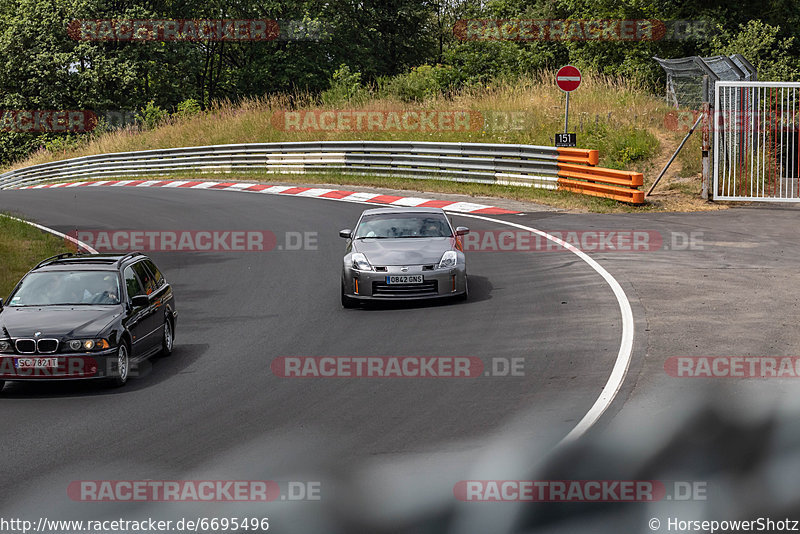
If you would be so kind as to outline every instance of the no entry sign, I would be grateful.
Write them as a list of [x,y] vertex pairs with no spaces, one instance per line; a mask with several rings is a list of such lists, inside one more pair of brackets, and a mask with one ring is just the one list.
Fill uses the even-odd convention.
[[576,67],[569,65],[560,68],[556,75],[556,81],[559,88],[565,92],[570,92],[578,88],[582,79],[580,71]]

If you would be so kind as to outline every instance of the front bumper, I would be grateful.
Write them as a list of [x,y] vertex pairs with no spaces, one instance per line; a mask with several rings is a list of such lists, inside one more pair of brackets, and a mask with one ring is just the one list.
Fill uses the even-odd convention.
[[[18,354],[0,354],[0,380],[8,381],[25,380],[79,380],[103,378],[114,376],[116,371],[117,363],[117,351],[115,347],[107,350],[90,353],[62,354],[34,354],[30,355]],[[17,368],[16,360],[22,358],[56,358],[57,365],[53,367],[31,368]]]
[[[360,271],[346,265],[343,270],[343,285],[345,295],[352,298],[367,300],[407,300],[452,297],[466,293],[466,268],[462,263],[455,267],[447,269],[424,270],[422,265],[414,266],[387,266],[385,271]],[[423,284],[391,284],[387,283],[388,276],[423,275]]]

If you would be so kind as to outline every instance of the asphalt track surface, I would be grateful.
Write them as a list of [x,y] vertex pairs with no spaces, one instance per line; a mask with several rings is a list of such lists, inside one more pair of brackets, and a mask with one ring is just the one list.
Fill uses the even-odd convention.
[[[34,510],[36,500],[64,516],[90,517],[100,513],[97,503],[70,502],[65,489],[71,480],[136,479],[241,479],[316,480],[319,472],[339,481],[369,471],[362,493],[331,485],[328,502],[370,502],[376,514],[396,519],[415,505],[418,513],[436,499],[452,506],[452,484],[460,479],[530,479],[531,466],[564,437],[593,404],[612,369],[620,341],[620,312],[610,288],[590,267],[568,252],[473,252],[468,255],[471,295],[469,302],[343,311],[338,302],[339,266],[343,244],[336,231],[351,226],[366,205],[263,195],[137,188],[79,188],[2,192],[0,211],[12,212],[61,231],[117,229],[188,230],[271,230],[280,238],[286,232],[318,232],[318,250],[229,253],[152,253],[176,290],[180,315],[174,356],[156,360],[122,390],[111,390],[80,384],[8,384],[2,395],[0,510]],[[707,393],[723,389],[724,400],[740,415],[756,404],[781,407],[796,398],[797,378],[755,379],[674,378],[663,369],[666,360],[676,356],[798,356],[800,300],[796,291],[800,244],[797,234],[798,206],[757,206],[694,214],[591,215],[544,211],[500,218],[549,232],[634,230],[650,232],[663,243],[647,252],[588,252],[620,282],[632,305],[636,326],[632,362],[620,393],[590,434],[632,436],[642,442],[618,444],[644,460]],[[268,365],[276,356],[461,356],[525,358],[525,376],[467,379],[284,379],[273,376]],[[480,523],[490,505],[461,503],[474,532],[503,531],[499,523]],[[477,230],[506,230],[502,225],[454,215],[453,222]],[[275,513],[275,528],[288,530],[290,513]],[[234,505],[221,505],[208,513],[230,515]],[[174,513],[196,513],[200,506],[187,504]],[[514,515],[507,506],[491,519]],[[716,465],[715,454],[695,465]],[[123,504],[118,513],[131,514],[133,505]],[[691,442],[703,442],[702,429]],[[646,530],[646,517],[634,525]]]
[[[343,467],[400,455],[448,453],[465,447],[460,444],[489,437],[522,416],[525,437],[546,450],[566,435],[594,403],[614,364],[620,344],[620,309],[610,288],[596,272],[570,252],[474,252],[467,257],[471,296],[468,302],[345,310],[339,304],[340,264],[344,246],[337,230],[352,226],[366,205],[266,195],[140,188],[77,188],[49,190],[7,191],[0,196],[0,209],[66,233],[75,230],[264,230],[275,232],[280,245],[286,232],[316,232],[319,238],[316,250],[253,252],[155,252],[151,254],[175,289],[179,314],[175,352],[169,359],[155,359],[122,389],[112,390],[84,383],[8,383],[2,394],[0,448],[3,452],[0,494],[19,507],[21,495],[34,495],[55,507],[70,507],[65,489],[71,480],[142,479],[181,479],[189,473],[215,471],[215,478],[237,479],[228,472],[214,470],[220,457],[255,468],[286,460],[293,465],[314,466],[322,457]],[[477,356],[488,364],[494,358],[524,358],[524,376],[463,379],[287,379],[272,375],[269,363],[278,356]],[[477,230],[506,230],[499,224],[452,215],[453,223]],[[535,226],[541,213],[507,219]]]

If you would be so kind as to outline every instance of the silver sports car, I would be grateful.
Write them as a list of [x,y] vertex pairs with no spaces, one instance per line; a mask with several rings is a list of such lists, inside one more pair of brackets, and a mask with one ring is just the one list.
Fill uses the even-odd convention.
[[360,300],[388,300],[451,297],[467,298],[468,292],[466,266],[461,237],[470,231],[465,226],[454,229],[441,208],[379,208],[363,211],[354,231],[349,229],[340,231],[339,235],[348,240],[343,263],[341,286],[341,299],[343,307],[352,307]]

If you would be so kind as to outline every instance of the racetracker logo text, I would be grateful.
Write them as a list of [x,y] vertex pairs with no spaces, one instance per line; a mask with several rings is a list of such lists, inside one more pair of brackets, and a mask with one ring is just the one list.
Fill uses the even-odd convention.
[[57,110],[0,110],[0,131],[6,132],[29,133],[82,133],[92,131],[98,125],[98,117],[93,111]]
[[317,132],[326,131],[330,132],[401,131],[480,131],[484,124],[484,116],[478,111],[394,110],[307,110],[305,111],[277,111],[272,116],[272,123],[275,128],[284,131],[312,131]]
[[69,36],[75,41],[157,41],[161,42],[182,41],[274,41],[281,35],[278,21],[266,19],[213,20],[179,19],[98,19],[96,20],[74,20],[69,23],[67,29]]
[[664,365],[665,372],[670,376],[680,378],[800,378],[800,357],[790,356],[781,357],[717,356],[704,356],[696,357],[680,356],[668,358]]
[[74,249],[76,240],[100,252],[124,252],[133,251],[156,252],[252,252],[310,250],[317,250],[317,232],[309,232],[289,231],[284,233],[282,243],[274,232],[262,230],[249,231],[244,230],[185,231],[163,230],[137,230],[93,231],[79,230],[72,232],[66,236],[67,245]]
[[322,501],[321,481],[226,480],[83,480],[71,482],[67,489],[68,496],[72,501],[93,502],[269,502],[277,500],[286,501]]
[[524,358],[491,358],[491,363],[487,365],[478,357],[429,356],[425,357],[410,356],[400,357],[387,356],[351,357],[347,356],[303,357],[288,357],[282,356],[274,359],[271,364],[271,369],[274,375],[284,378],[474,378],[484,376],[524,376]]
[[[587,252],[652,252],[662,249],[663,241],[661,234],[657,231],[639,230],[585,230],[553,231],[547,230],[548,234],[565,243]],[[474,230],[462,238],[464,251],[501,252],[507,251],[524,252],[546,252],[567,250],[562,244],[535,233],[518,230]]]
[[706,22],[702,21],[681,20],[667,21],[648,19],[627,20],[623,19],[461,19],[456,22],[453,28],[454,37],[463,41],[483,40],[488,41],[619,41],[626,42],[672,40],[698,40],[707,38]]

